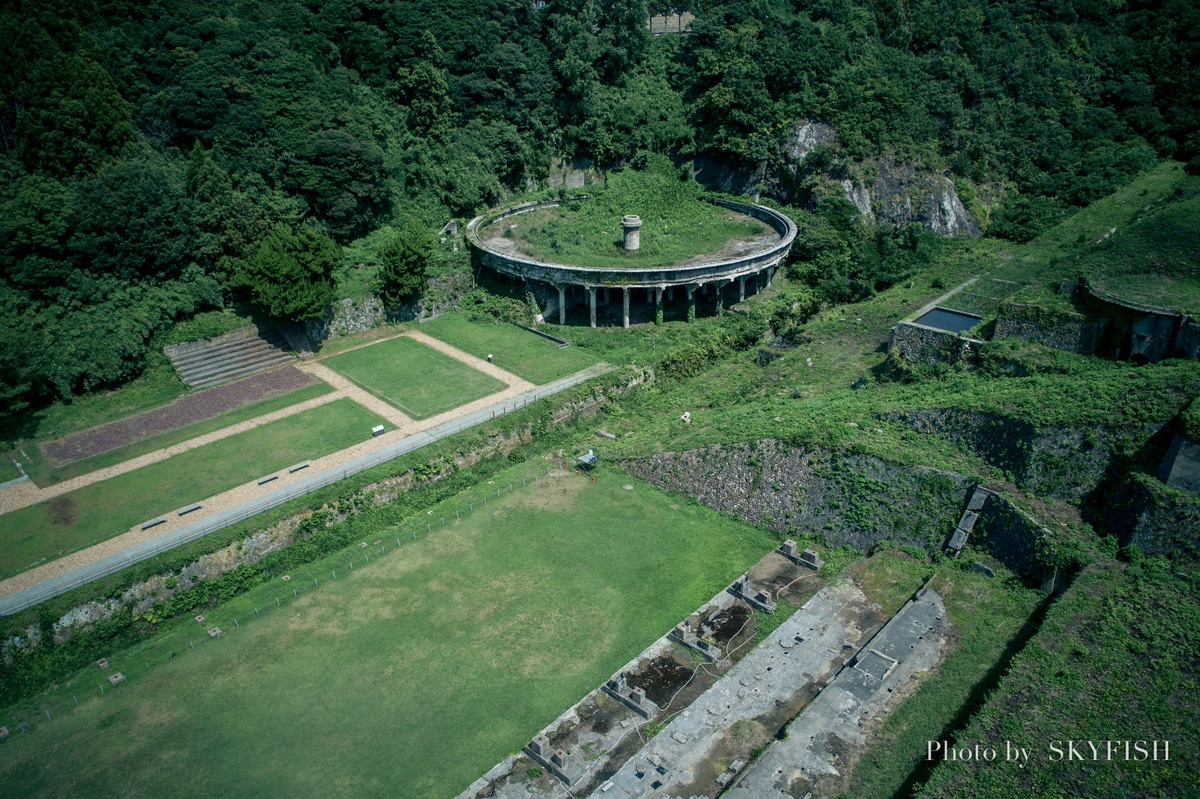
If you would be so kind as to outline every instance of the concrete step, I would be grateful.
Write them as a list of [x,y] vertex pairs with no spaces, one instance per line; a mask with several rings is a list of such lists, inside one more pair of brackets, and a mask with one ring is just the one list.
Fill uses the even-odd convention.
[[259,362],[275,359],[285,362],[291,359],[291,354],[272,347],[264,347],[250,350],[243,349],[236,352],[186,364],[176,367],[185,374],[200,376],[224,369],[232,369]]
[[202,389],[244,378],[291,362],[294,360],[289,358],[282,363],[272,364],[265,366],[257,365],[215,374],[198,380],[194,383],[189,383],[189,387],[193,389]]
[[315,358],[314,352],[303,325],[299,323],[293,322],[291,323],[281,323],[277,325],[280,332],[289,345],[290,349],[303,359]]
[[293,360],[289,345],[278,331],[268,326],[252,325],[212,339],[189,342],[164,348],[181,378],[191,388],[203,388],[253,374]]

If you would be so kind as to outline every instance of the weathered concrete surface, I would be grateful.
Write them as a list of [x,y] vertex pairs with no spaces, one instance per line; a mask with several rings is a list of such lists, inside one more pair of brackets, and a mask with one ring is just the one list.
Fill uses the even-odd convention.
[[1157,477],[1172,488],[1193,493],[1200,492],[1200,446],[1186,438],[1176,434],[1160,466]]
[[743,731],[757,731],[760,743],[769,739],[830,675],[836,672],[872,630],[860,627],[864,619],[874,619],[869,601],[856,586],[847,581],[827,587],[816,594],[725,676],[652,738],[605,783],[590,795],[599,799],[630,799],[654,796],[715,796],[722,787],[715,781],[733,760],[748,756],[737,747]]
[[915,686],[920,674],[937,666],[949,631],[942,597],[930,588],[925,588],[893,617],[790,726],[786,740],[774,742],[760,760],[751,766],[728,794],[729,799],[798,799],[811,792],[813,799],[839,795],[845,790],[848,774],[865,750],[865,730],[872,720],[886,714]]

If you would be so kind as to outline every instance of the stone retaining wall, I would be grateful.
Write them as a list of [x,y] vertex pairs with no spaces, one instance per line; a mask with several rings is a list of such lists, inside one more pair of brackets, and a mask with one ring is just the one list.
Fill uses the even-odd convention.
[[1045,346],[1080,355],[1091,355],[1095,350],[1097,340],[1103,325],[1080,314],[1061,314],[1050,316],[1038,307],[1019,303],[1004,303],[1001,307],[994,334],[995,338],[1014,337],[1037,342]]
[[[787,535],[812,534],[823,536],[830,545],[848,545],[865,553],[882,539],[939,552],[951,535],[976,484],[969,478],[936,470],[892,464],[871,456],[797,446],[770,439],[619,461],[620,468],[656,486],[690,496],[710,508]],[[1041,580],[1038,544],[1042,529],[1000,497],[990,497],[980,514],[980,533],[970,544],[984,546],[1009,567],[1032,580]]]
[[929,327],[912,322],[901,322],[892,329],[889,348],[894,350],[902,357],[911,362],[932,365],[939,363],[952,364],[973,356],[984,342],[959,336],[958,334]]

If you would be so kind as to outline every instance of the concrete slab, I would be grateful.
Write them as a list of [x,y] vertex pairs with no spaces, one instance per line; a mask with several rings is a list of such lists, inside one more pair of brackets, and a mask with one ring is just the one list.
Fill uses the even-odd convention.
[[[865,750],[864,728],[874,719],[888,713],[916,684],[917,676],[937,666],[950,629],[941,596],[927,587],[899,611],[802,713],[792,722],[787,739],[773,742],[761,759],[750,767],[726,796],[730,799],[793,799],[808,793],[815,799],[843,794],[849,772]],[[879,668],[888,660],[894,660],[884,679],[879,678]]]
[[[727,772],[724,763],[746,755],[739,751],[765,742],[805,704],[823,682],[840,669],[851,652],[843,649],[843,642],[865,639],[874,627],[863,630],[859,625],[864,618],[874,619],[867,598],[849,581],[822,589],[698,699],[677,716],[609,778],[611,785],[590,795],[599,799],[629,799],[652,796],[715,796],[722,788],[717,779]],[[756,733],[762,740],[735,740]]]

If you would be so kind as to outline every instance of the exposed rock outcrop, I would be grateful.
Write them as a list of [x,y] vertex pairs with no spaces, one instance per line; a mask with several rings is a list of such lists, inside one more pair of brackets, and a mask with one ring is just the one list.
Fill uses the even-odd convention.
[[706,186],[723,191],[748,194],[753,197],[765,196],[781,202],[804,201],[800,183],[809,171],[840,187],[846,198],[855,205],[868,223],[898,226],[914,222],[942,236],[980,235],[981,227],[963,204],[947,174],[884,158],[854,165],[837,159],[822,159],[820,164],[805,164],[814,153],[824,149],[837,150],[837,133],[831,126],[811,119],[801,119],[796,122],[791,133],[780,149],[775,164],[762,163],[753,169],[736,166],[716,156],[702,154],[693,160],[695,178]]

